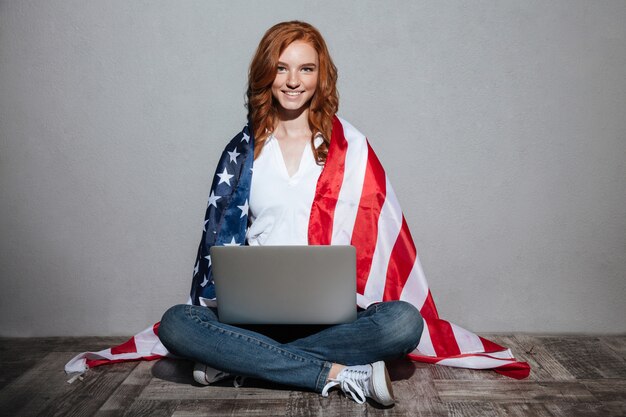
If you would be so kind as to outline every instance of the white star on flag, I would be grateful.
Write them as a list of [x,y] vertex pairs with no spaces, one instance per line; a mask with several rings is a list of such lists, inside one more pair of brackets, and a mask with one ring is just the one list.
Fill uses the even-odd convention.
[[237,206],[242,212],[240,216],[240,218],[242,218],[248,214],[249,206],[247,198],[244,204],[245,205]]
[[194,268],[194,277],[198,272],[199,266],[199,262],[197,261]]
[[204,223],[204,230],[206,233],[206,226],[209,221],[210,220],[206,220]]
[[235,240],[234,236],[233,235],[231,242],[229,243],[225,243],[224,246],[241,246],[241,244],[237,243]]
[[222,183],[223,182],[227,183],[228,186],[230,186],[230,180],[234,175],[229,174],[226,168],[226,166],[221,174],[217,174],[217,175],[220,179],[218,183],[218,185]]
[[216,201],[223,197],[221,196],[216,196],[213,191],[212,190],[208,200],[208,206],[213,205],[216,209],[217,207]]
[[200,284],[203,288],[204,287],[207,285],[208,281],[207,277],[205,276],[207,275],[204,275],[204,279],[202,283]]
[[245,142],[249,143],[250,136],[244,132],[241,141],[247,141]]
[[209,260],[208,261],[208,266],[210,267],[212,264],[211,257],[212,256],[209,255],[205,256],[205,259]]
[[235,162],[235,164],[237,164],[237,160],[235,159],[241,154],[237,152],[237,148],[236,148],[231,152],[232,151],[228,151],[229,156],[230,158],[230,162]]

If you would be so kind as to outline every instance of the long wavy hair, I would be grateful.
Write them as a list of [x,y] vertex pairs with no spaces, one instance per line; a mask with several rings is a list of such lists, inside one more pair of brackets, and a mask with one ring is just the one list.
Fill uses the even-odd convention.
[[[311,146],[318,164],[325,163],[331,136],[332,120],[338,109],[339,98],[336,86],[337,78],[337,70],[331,58],[324,40],[319,31],[310,24],[299,21],[290,21],[276,24],[267,31],[260,42],[250,65],[248,77],[247,101],[248,119],[251,123],[254,131],[255,142],[254,159],[258,157],[266,140],[273,131],[278,121],[278,105],[272,94],[271,87],[275,79],[280,54],[294,41],[301,41],[309,43],[317,51],[319,62],[319,75],[317,88],[309,104],[308,124],[312,133],[311,140]],[[317,149],[314,145],[314,138],[320,133],[324,141]]]

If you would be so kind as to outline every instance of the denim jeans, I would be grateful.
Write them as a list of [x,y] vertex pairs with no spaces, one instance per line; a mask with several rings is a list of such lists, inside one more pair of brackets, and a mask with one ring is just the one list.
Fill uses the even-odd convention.
[[423,320],[417,308],[403,301],[391,301],[374,304],[358,312],[357,320],[351,323],[329,326],[320,330],[316,329],[311,334],[285,342],[268,336],[269,332],[259,328],[254,329],[224,324],[219,321],[216,309],[190,305],[177,305],[171,308],[163,315],[159,329],[159,338],[167,349],[176,355],[209,365],[214,368],[231,374],[252,377],[321,392],[326,382],[332,364],[359,365],[400,357],[414,350],[418,344],[423,328]]

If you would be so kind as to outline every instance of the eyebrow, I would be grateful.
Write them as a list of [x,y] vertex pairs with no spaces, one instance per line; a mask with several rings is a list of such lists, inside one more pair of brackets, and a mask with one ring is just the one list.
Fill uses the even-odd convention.
[[[301,67],[308,67],[313,66],[311,67],[316,67],[318,66],[314,63],[305,63],[307,64],[302,64]],[[283,62],[279,61],[277,64],[277,65],[288,66],[290,66],[289,65]]]

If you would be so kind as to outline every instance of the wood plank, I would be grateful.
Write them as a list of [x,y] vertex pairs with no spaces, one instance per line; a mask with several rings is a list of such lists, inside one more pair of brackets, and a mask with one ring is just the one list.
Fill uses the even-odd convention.
[[[75,354],[79,351],[97,351],[118,344],[127,339],[123,337],[88,337],[78,338],[56,337],[50,337],[46,338],[0,338],[0,390],[8,384],[33,367],[50,352],[70,352]],[[71,359],[72,354],[68,354],[66,362]]]
[[447,412],[446,408],[439,397],[432,382],[433,368],[444,368],[421,362],[416,362],[406,359],[398,359],[385,362],[392,382],[396,403],[393,408],[385,410],[379,413],[374,412],[374,415],[386,415],[435,416],[446,416]]
[[223,381],[221,383],[208,386],[200,386],[188,384],[184,384],[161,380],[153,378],[141,393],[139,397],[142,400],[190,400],[213,399],[242,399],[259,398],[288,399],[290,395],[290,391],[267,388],[258,388],[249,386],[249,382],[247,379],[244,387],[236,388],[232,386],[232,380],[229,385],[224,385]]
[[568,417],[573,416],[626,416],[626,336],[546,336],[522,334],[498,334],[485,337],[511,348],[518,359],[528,361],[533,369],[530,379],[518,381],[487,371],[464,370],[402,360],[387,362],[397,401],[392,408],[384,408],[370,401],[362,406],[347,398],[338,390],[333,390],[329,398],[322,398],[319,394],[258,380],[247,379],[243,388],[234,388],[230,379],[208,387],[196,385],[191,376],[192,363],[184,360],[163,360],[151,362],[137,362],[94,368],[87,373],[84,380],[68,384],[62,366],[79,350],[97,350],[123,342],[128,338],[66,338],[0,339],[0,395],[0,415],[95,415],[99,417],[125,415],[165,416],[234,415],[391,416],[508,416]]
[[135,417],[170,417],[182,402],[179,400],[168,400],[164,401],[150,400],[145,400],[137,399],[127,408],[122,416]]
[[393,381],[393,388],[396,400],[395,406],[389,407],[384,407],[374,402],[370,399],[363,405],[358,404],[337,389],[330,390],[328,398],[323,398],[319,394],[310,392],[293,392],[290,401],[287,416],[334,416],[338,417],[349,416],[420,416],[439,417],[448,416],[445,407],[440,401],[427,372],[425,369],[420,375],[416,375],[411,379]]
[[[555,417],[558,416],[549,411],[543,403],[502,403],[480,402],[455,402],[447,404],[450,411],[450,417],[545,417]],[[574,412],[565,416],[570,417],[578,416]]]
[[546,348],[544,344],[544,338],[522,334],[516,335],[504,338],[503,343],[515,340],[517,343],[517,348],[514,354],[518,360],[528,362],[531,367],[531,373],[528,379],[539,381],[546,380],[569,381],[577,379],[573,374],[554,357],[553,352]]
[[75,389],[67,383],[67,377],[62,370],[64,365],[68,359],[68,354],[55,352],[48,353],[31,368],[5,386],[0,392],[0,408],[5,415],[31,415],[39,413],[43,409],[60,394]]
[[599,337],[600,341],[607,346],[624,359],[626,359],[626,335],[614,335],[610,336],[603,336]]
[[108,398],[104,404],[100,407],[95,416],[99,417],[112,416],[116,416],[121,414],[132,404],[152,378],[152,368],[155,362],[139,362],[135,368]]
[[562,403],[564,402],[549,403],[545,405],[546,409],[549,410],[551,416],[558,417],[570,417],[574,416],[579,417],[622,417],[626,416],[626,403],[619,401],[621,402],[598,403],[600,402],[584,403]]
[[[16,379],[37,364],[41,357],[26,357],[18,353],[14,353],[0,352],[0,377],[0,390]],[[45,352],[43,352],[42,357],[45,356]]]
[[23,343],[16,343],[15,339],[0,338],[0,390],[31,368],[49,352],[40,348],[29,339],[18,339]]
[[500,417],[501,415],[496,409],[495,405],[493,403],[485,402],[454,402],[445,404],[448,412],[447,417]]
[[421,364],[424,366],[416,368],[410,378],[406,379],[393,381],[393,387],[396,403],[394,407],[381,415],[431,416],[448,416],[448,411],[439,396],[435,388],[432,377],[432,369],[437,366]]
[[[497,403],[493,405],[500,416],[513,417],[557,417],[547,409],[544,403]],[[575,417],[577,414],[570,414],[566,417]],[[576,406],[578,403],[574,403]]]
[[288,402],[285,416],[293,417],[298,416],[337,417],[354,417],[368,415],[366,410],[369,408],[366,404],[362,405],[358,404],[352,400],[347,398],[339,391],[334,390],[330,392],[328,397],[322,397],[320,394],[312,392],[293,392]]
[[595,397],[581,384],[577,382],[561,381],[540,382],[524,380],[512,380],[506,381],[447,381],[435,380],[434,384],[441,400],[445,402],[485,401],[498,402],[539,402],[562,401],[595,401]]
[[541,337],[545,349],[552,352],[552,356],[559,362],[573,375],[578,379],[626,378],[626,361],[611,349],[598,337],[565,336],[563,337]]
[[92,415],[108,396],[126,376],[136,364],[120,364],[112,369],[92,369],[86,375],[84,381],[77,381],[73,384],[67,384],[68,377],[63,371],[64,363],[77,352],[50,352],[33,367],[0,391],[0,404],[5,415],[33,415],[40,414],[48,416],[59,415],[82,414],[77,410],[81,409],[87,413],[81,415]]
[[125,363],[119,363],[107,368],[97,368],[91,369],[82,381],[78,380],[71,385],[75,388],[59,395],[42,410],[40,414],[47,417],[62,416],[93,416],[101,406],[109,397],[133,369],[137,366],[137,362],[129,362]]
[[621,401],[626,403],[626,380],[608,380],[584,380],[580,381],[583,386],[592,393],[597,400],[609,402],[614,401]]
[[180,403],[173,413],[172,417],[222,416],[226,417],[243,416],[282,416],[286,415],[287,400],[281,399],[260,399],[216,400],[200,400],[184,401]]

